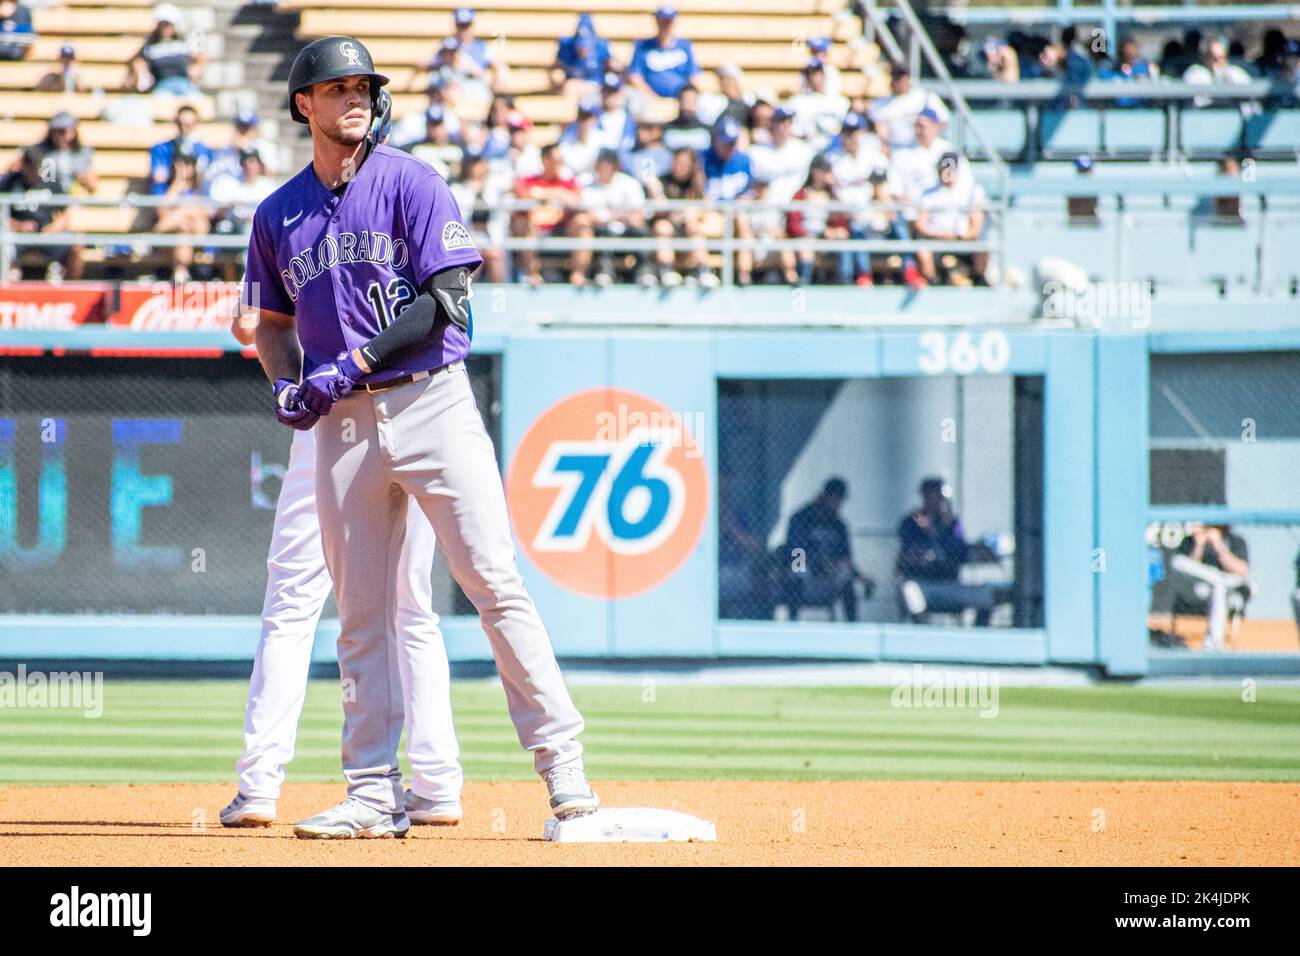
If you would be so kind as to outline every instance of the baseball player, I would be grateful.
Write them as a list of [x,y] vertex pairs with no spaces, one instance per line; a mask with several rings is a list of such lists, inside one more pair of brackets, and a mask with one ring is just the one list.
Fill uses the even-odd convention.
[[[312,430],[296,429],[276,509],[260,637],[255,656],[244,725],[245,749],[236,765],[240,792],[218,817],[224,827],[255,827],[273,824],[285,765],[294,755],[295,736],[306,693],[315,628],[331,588],[315,504],[315,439]],[[463,781],[450,704],[449,666],[437,618],[431,607],[431,568],[435,542],[432,528],[419,508],[410,508],[404,525],[405,547],[401,549],[395,619],[409,761],[413,780],[404,796],[407,815],[414,824],[456,825],[463,815],[459,797]],[[253,342],[253,326],[237,322],[233,333],[245,346]]]
[[333,36],[314,41],[299,52],[289,73],[290,113],[312,133],[314,161],[259,205],[250,237],[245,295],[261,301],[256,347],[273,386],[278,417],[290,425],[317,430],[316,498],[324,551],[340,609],[339,662],[342,676],[354,682],[355,694],[344,702],[342,754],[349,795],[341,804],[294,827],[301,838],[403,836],[408,828],[396,753],[401,727],[399,682],[393,679],[394,621],[400,554],[393,542],[402,535],[408,503],[426,514],[456,579],[478,611],[494,655],[516,732],[548,786],[552,811],[559,818],[592,811],[599,805],[582,769],[581,719],[563,682],[548,635],[517,570],[501,479],[464,367],[471,336],[470,275],[482,263],[444,179],[422,160],[368,140],[367,130],[386,97],[368,50],[353,37]]

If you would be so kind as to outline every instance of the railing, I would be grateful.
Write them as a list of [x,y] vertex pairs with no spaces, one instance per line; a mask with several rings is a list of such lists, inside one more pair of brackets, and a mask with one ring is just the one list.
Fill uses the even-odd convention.
[[[900,255],[925,250],[936,252],[975,253],[996,251],[996,244],[986,241],[899,239],[742,238],[736,234],[736,220],[748,213],[799,212],[844,213],[856,218],[897,211],[911,203],[876,201],[869,207],[843,202],[795,202],[772,204],[741,200],[719,203],[691,200],[648,201],[635,209],[611,211],[646,213],[713,209],[722,215],[722,231],[718,236],[696,238],[568,237],[531,237],[509,235],[511,215],[551,204],[538,200],[508,198],[490,207],[479,207],[493,218],[489,231],[500,238],[492,244],[504,251],[507,276],[511,274],[512,254],[519,252],[560,253],[578,250],[618,253],[652,252],[665,247],[677,252],[703,251],[722,255],[722,284],[734,284],[734,254],[744,250],[759,252],[811,250],[814,254],[848,252]],[[50,246],[187,246],[241,250],[247,247],[247,235],[77,232],[17,233],[10,226],[10,209],[16,206],[172,207],[179,205],[199,205],[214,211],[229,207],[202,197],[127,196],[121,199],[12,193],[0,195],[0,276],[8,278],[15,248]],[[987,230],[1000,228],[995,204],[985,208]]]
[[[809,251],[817,255],[862,252],[874,255],[904,255],[924,250],[936,253],[988,253],[1005,276],[1006,259],[1000,238],[1009,222],[1053,214],[1040,208],[1024,211],[1003,205],[1016,198],[1050,196],[1059,198],[1064,219],[1066,197],[1095,196],[1116,200],[1116,206],[1133,197],[1174,196],[1214,199],[1237,196],[1253,230],[1241,238],[1255,243],[1258,267],[1253,285],[1260,289],[1266,263],[1281,262],[1281,251],[1267,247],[1271,230],[1264,228],[1265,220],[1280,219],[1300,225],[1300,176],[1261,171],[1255,180],[1220,177],[1150,179],[1143,177],[1093,175],[1038,178],[1011,176],[1004,194],[998,195],[1001,177],[995,171],[976,168],[975,176],[990,192],[984,236],[974,241],[887,238],[839,239],[772,237],[741,238],[737,230],[737,219],[753,213],[767,217],[788,211],[842,212],[859,221],[868,216],[895,213],[907,203],[877,201],[866,207],[846,202],[769,204],[743,200],[720,203],[686,200],[649,201],[635,210],[649,218],[657,212],[713,210],[720,216],[721,228],[705,238],[510,236],[511,215],[546,205],[543,201],[510,198],[478,210],[489,213],[491,245],[503,251],[508,277],[515,257],[522,252],[561,254],[583,249],[595,252],[651,254],[665,248],[678,252],[702,251],[722,257],[721,284],[735,285],[735,254],[745,249],[762,255],[782,251]],[[226,207],[201,197],[130,196],[120,199],[0,193],[0,276],[7,278],[16,248],[74,245],[175,247],[179,245],[242,251],[248,243],[246,235],[72,232],[20,233],[10,229],[10,208],[41,204],[58,206],[141,207],[196,205],[215,210]],[[1100,210],[1103,218],[1123,215],[1125,227],[1091,238],[1111,244],[1109,261],[1124,262],[1135,275],[1141,275],[1141,263],[1131,262],[1131,231],[1146,220],[1166,222],[1184,216],[1191,226],[1212,220],[1189,213],[1166,210],[1120,210]],[[1270,202],[1284,197],[1292,202],[1284,211],[1270,208]]]

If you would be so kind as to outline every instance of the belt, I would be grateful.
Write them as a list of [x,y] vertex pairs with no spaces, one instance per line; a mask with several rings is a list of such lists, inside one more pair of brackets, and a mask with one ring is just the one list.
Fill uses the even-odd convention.
[[382,382],[376,385],[365,384],[361,386],[366,392],[375,393],[385,391],[423,380],[442,372],[447,372],[464,369],[464,361],[458,361],[436,368],[396,377]]

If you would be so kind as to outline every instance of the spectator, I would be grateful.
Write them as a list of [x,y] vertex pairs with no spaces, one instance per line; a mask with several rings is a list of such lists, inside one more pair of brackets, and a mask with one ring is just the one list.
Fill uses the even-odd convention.
[[694,86],[689,84],[682,87],[678,94],[678,115],[665,126],[663,132],[663,145],[673,153],[682,148],[691,148],[701,153],[708,149],[711,141],[711,130],[698,116],[699,92]]
[[532,121],[518,111],[511,111],[506,120],[506,127],[510,135],[509,147],[506,156],[510,182],[520,178],[539,175],[542,169],[541,154],[539,148],[531,141]]
[[[174,199],[202,196],[204,190],[198,155],[192,148],[183,146],[176,149],[172,158],[171,174],[161,195]],[[188,203],[158,208],[154,232],[198,236],[207,235],[211,230],[211,221],[207,209],[201,205]],[[194,249],[191,244],[172,246],[173,282],[183,283],[190,281],[190,267],[193,263]]]
[[[919,201],[922,194],[937,183],[938,162],[944,153],[956,151],[951,143],[938,135],[940,116],[927,106],[915,119],[912,146],[898,149],[890,155],[888,193],[896,206],[892,225],[893,235],[901,239],[914,238]],[[903,280],[914,289],[926,285],[926,278],[917,266],[916,257],[908,253],[903,259]]]
[[1289,78],[1293,52],[1292,45],[1280,29],[1270,28],[1263,36],[1260,56],[1254,62],[1254,66],[1262,76],[1276,79],[1285,80]]
[[587,98],[580,104],[576,122],[565,129],[559,140],[560,152],[570,176],[576,178],[593,172],[596,157],[603,146],[602,138],[597,126],[600,109],[599,99]]
[[37,171],[40,181],[52,185],[59,194],[94,194],[99,183],[93,170],[94,150],[82,144],[78,132],[78,120],[69,112],[58,112],[50,120],[45,138],[37,144],[26,147],[20,160],[30,162]]
[[443,41],[442,47],[428,68],[432,70],[446,71],[447,77],[456,88],[459,97],[485,102],[491,99],[492,91],[504,85],[506,78],[506,65],[495,57],[488,43],[474,35],[475,11],[467,6],[454,10],[455,34]]
[[[1140,55],[1140,49],[1136,41],[1129,36],[1121,40],[1116,61],[1099,72],[1099,78],[1105,80],[1135,82],[1146,82],[1158,79],[1160,74],[1158,66]],[[1142,105],[1145,101],[1134,98],[1123,98],[1114,100],[1116,107],[1129,108]]]
[[[840,131],[837,150],[831,157],[832,169],[840,200],[853,204],[861,210],[850,222],[850,237],[856,239],[882,238],[890,234],[890,218],[888,214],[888,162],[876,141],[867,142],[867,121],[860,113],[849,113]],[[852,253],[855,283],[860,286],[874,285],[870,254],[865,252]]]
[[[577,182],[567,174],[558,144],[549,144],[541,149],[542,169],[538,175],[520,178],[516,183],[516,195],[522,199],[540,200],[541,204],[529,210],[513,213],[511,225],[511,235],[535,239],[548,236],[589,237],[593,235],[591,217],[580,209],[581,192]],[[591,250],[578,250],[571,254],[569,280],[575,286],[587,285],[586,272],[591,260]],[[526,272],[526,281],[533,286],[543,282],[538,254],[530,250],[521,254]]]
[[996,37],[985,37],[980,48],[980,59],[972,71],[972,78],[988,79],[1000,82],[1015,83],[1020,80],[1020,63],[1016,50],[1008,43]]
[[[981,237],[984,227],[987,196],[957,152],[947,152],[940,157],[936,169],[938,182],[920,196],[916,230],[917,238],[946,241],[975,241]],[[989,254],[978,252],[970,254],[969,261],[972,275],[967,276],[954,268],[948,270],[947,280],[953,285],[968,286],[977,283],[984,286]],[[931,283],[938,281],[934,253],[929,250],[919,250],[916,255],[921,274]],[[963,255],[953,255],[959,263],[967,258]]]
[[40,92],[59,92],[64,93],[87,92],[92,91],[92,84],[87,81],[83,75],[77,58],[75,46],[67,42],[60,49],[59,62],[55,69],[43,76],[36,85],[36,90]]
[[229,176],[242,179],[244,154],[249,150],[256,150],[263,171],[270,176],[275,176],[280,170],[278,146],[259,135],[259,118],[253,110],[242,110],[234,117],[232,138],[229,145],[213,152],[210,165],[205,172],[205,178],[211,183],[223,176]]
[[[208,195],[221,206],[212,217],[212,232],[219,235],[246,235],[250,233],[253,214],[258,204],[276,189],[276,181],[269,175],[256,147],[250,146],[241,150],[239,157],[239,175],[232,175],[228,172],[220,172],[211,180]],[[226,249],[217,254],[229,282],[234,280],[243,261],[243,249]]]
[[[717,275],[708,267],[704,223],[704,161],[694,149],[685,147],[672,154],[670,169],[661,177],[648,179],[647,191],[656,200],[695,200],[699,205],[679,210],[656,212],[651,220],[651,230],[661,241],[684,237],[693,240],[694,248],[683,255],[688,280],[705,288],[714,288],[720,284]],[[658,280],[664,287],[675,287],[684,283],[683,275],[676,270],[677,253],[665,243],[657,249]]]
[[[789,210],[786,215],[786,237],[794,239],[811,237],[832,240],[842,240],[850,238],[850,217],[844,212],[819,209],[815,206],[837,203],[839,199],[835,187],[831,161],[822,153],[811,160],[807,181],[793,196],[794,201],[812,204],[809,209]],[[781,256],[785,281],[791,285],[810,285],[814,278],[815,254],[811,247],[797,250],[783,250]],[[848,284],[852,281],[853,260],[851,252],[838,253],[840,284]]]
[[849,108],[849,101],[841,95],[828,93],[825,66],[821,60],[813,59],[803,69],[804,91],[790,98],[785,105],[785,109],[794,115],[793,131],[796,136],[806,141],[815,150],[826,150],[833,137],[837,135]]
[[771,284],[784,281],[780,252],[774,246],[775,242],[785,241],[785,216],[781,209],[770,204],[769,183],[758,175],[751,180],[750,190],[743,198],[746,206],[743,216],[737,216],[737,234],[742,238],[757,240],[757,248],[737,252],[737,285],[748,285],[758,276]]
[[460,178],[464,154],[462,146],[452,140],[447,130],[442,107],[432,105],[426,113],[426,132],[422,141],[407,146],[405,150],[430,165],[448,182]]
[[596,87],[613,68],[609,43],[597,34],[590,13],[581,13],[573,36],[559,39],[556,58],[550,69],[549,76],[552,90],[561,92],[572,100],[576,101],[596,91]]
[[793,132],[793,114],[781,107],[773,113],[771,127],[771,143],[754,145],[752,152],[752,160],[755,175],[759,175],[769,182],[769,195],[772,202],[783,205],[801,188],[808,175],[809,167],[814,153],[809,144],[797,138]]
[[[841,71],[830,61],[830,53],[832,45],[831,37],[824,36],[816,36],[808,39],[807,44],[810,54],[810,62],[814,60],[821,63],[825,80],[823,92],[832,96],[840,96],[843,92]],[[804,90],[807,91],[805,71],[805,83]]]
[[891,73],[891,95],[880,99],[873,104],[868,114],[885,146],[890,151],[914,146],[914,133],[916,117],[927,108],[935,117],[939,128],[946,126],[949,120],[949,112],[939,97],[922,89],[913,87],[910,72],[903,65],[893,65]]
[[512,116],[523,116],[516,109],[514,97],[506,94],[496,94],[491,103],[486,116],[487,135],[483,151],[484,155],[491,161],[504,156],[510,151],[513,133],[510,122]]
[[[0,178],[0,193],[29,193],[36,202],[30,204],[16,203],[10,206],[10,229],[18,234],[57,233],[69,231],[70,213],[69,207],[53,206],[38,201],[63,192],[58,176],[44,180],[35,152],[23,150],[12,169]],[[25,257],[37,259],[46,266],[45,277],[46,281],[58,281],[64,278],[75,280],[81,278],[83,267],[81,246],[34,246],[26,248]]]
[[858,598],[853,582],[860,579],[871,590],[870,582],[854,567],[849,531],[839,512],[847,498],[847,483],[841,478],[835,477],[828,480],[816,498],[789,518],[785,551],[796,566],[787,579],[785,598],[791,620],[796,620],[801,608],[807,606],[825,606],[833,610],[836,603],[842,604],[845,620],[858,620]]
[[[591,217],[594,234],[601,238],[644,238],[648,236],[644,210],[646,194],[636,179],[621,171],[618,152],[607,148],[598,153],[593,172],[585,177],[582,192],[582,203]],[[615,253],[605,249],[599,254],[593,281],[598,286],[608,286],[619,276]],[[637,284],[653,287],[657,281],[644,253],[637,250],[630,255]]]
[[[462,135],[462,123],[451,105],[447,93],[447,80],[439,74],[435,73],[430,76],[425,89],[426,105],[419,111],[406,114],[398,119],[389,135],[388,144],[400,150],[423,139],[426,128],[426,117],[429,107],[437,106],[443,109],[444,123],[453,139]],[[489,126],[497,106],[495,98],[488,111]],[[508,135],[502,135],[500,149],[503,154],[508,146]],[[501,110],[501,117],[514,106],[510,105]]]
[[748,126],[751,108],[755,99],[753,95],[744,91],[742,84],[743,72],[739,67],[727,63],[715,69],[719,85],[718,93],[700,93],[698,115],[700,120],[712,127],[722,116],[727,116],[744,126]]
[[198,94],[198,86],[207,58],[178,33],[179,11],[172,3],[162,3],[154,8],[155,28],[128,65],[127,88],[137,92],[186,96]]
[[[709,203],[729,202],[745,197],[749,190],[754,174],[750,156],[738,147],[742,129],[733,119],[725,118],[714,127],[711,146],[703,158],[703,171],[705,182],[705,196]],[[736,252],[736,283],[745,286],[751,284],[754,256],[750,249],[741,249]],[[737,213],[734,219],[737,238],[753,239],[749,217],[744,213]]]
[[1093,78],[1094,70],[1090,50],[1080,37],[1078,27],[1071,25],[1062,30],[1061,49],[1061,60],[1064,77],[1069,86],[1081,87]]
[[[1091,226],[1100,224],[1098,212],[1098,198],[1095,193],[1091,194],[1067,196],[1067,216],[1070,224]],[[1075,172],[1081,177],[1092,177],[1094,170],[1094,160],[1090,155],[1082,154],[1074,159]]]
[[[1240,66],[1230,63],[1226,46],[1221,39],[1215,39],[1208,45],[1203,61],[1189,67],[1182,76],[1185,83],[1201,85],[1244,85],[1251,82],[1251,76]],[[1193,98],[1193,104],[1198,108],[1205,108],[1213,103],[1212,97],[1197,97]]]
[[481,156],[466,156],[463,168],[463,178],[450,187],[461,212],[463,221],[469,228],[477,249],[484,262],[484,273],[489,282],[499,283],[505,281],[502,247],[503,231],[500,227],[501,219],[492,215],[504,194],[513,189],[513,177],[506,181],[493,175],[488,161]]
[[648,179],[661,177],[667,173],[671,165],[673,153],[663,145],[663,128],[661,124],[641,122],[637,125],[635,147],[624,155],[623,162],[624,170],[635,176],[645,186]]
[[0,0],[0,61],[18,61],[26,58],[36,37],[31,14],[28,8],[15,0]]
[[636,41],[628,74],[629,81],[644,94],[676,99],[682,87],[693,82],[698,73],[691,42],[673,35],[677,13],[671,6],[662,6],[655,13],[657,30],[656,37]]
[[753,104],[750,110],[748,121],[745,125],[748,132],[750,146],[771,145],[771,125],[775,109],[771,103],[759,97]]
[[175,122],[177,129],[177,136],[170,140],[154,145],[150,150],[150,171],[151,192],[156,195],[164,194],[174,178],[174,156],[182,150],[193,155],[197,165],[197,172],[200,178],[205,175],[212,158],[212,150],[197,138],[198,113],[192,106],[184,105],[177,112]]
[[1204,614],[1207,621],[1205,650],[1221,650],[1230,604],[1241,610],[1251,594],[1249,552],[1245,540],[1226,525],[1214,526],[1197,526],[1183,540],[1176,553],[1167,557],[1165,577],[1152,588],[1152,615],[1169,615],[1171,624],[1174,613]]
[[901,521],[898,530],[900,548],[895,568],[900,582],[900,603],[911,621],[922,622],[929,612],[960,613],[968,608],[976,609],[976,626],[988,626],[992,608],[1008,599],[1009,587],[996,585],[964,585],[959,582],[960,568],[974,557],[972,548],[964,540],[960,522],[953,510],[947,487],[941,478],[929,477],[921,483],[922,506]]
[[622,79],[617,73],[609,72],[603,79],[600,92],[601,109],[597,119],[597,125],[599,136],[605,147],[612,149],[621,154],[633,149],[636,143],[637,124],[626,105]]
[[947,140],[939,136],[940,117],[927,106],[915,119],[911,146],[898,149],[890,155],[890,195],[902,204],[902,217],[909,223],[915,220],[917,203],[922,193],[937,183],[938,160],[946,153],[955,151],[955,147]]

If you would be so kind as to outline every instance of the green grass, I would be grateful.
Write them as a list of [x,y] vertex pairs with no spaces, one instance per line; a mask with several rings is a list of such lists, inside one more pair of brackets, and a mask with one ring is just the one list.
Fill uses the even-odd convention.
[[[797,688],[658,686],[653,695],[639,685],[576,687],[573,694],[589,725],[584,735],[590,774],[603,779],[1117,779],[1300,780],[1300,688],[1260,686],[1254,703],[1244,703],[1238,686],[1164,688],[1108,686],[1072,689],[1002,688],[996,718],[981,718],[975,709],[908,709],[891,706],[891,688]],[[93,720],[71,710],[0,709],[0,784],[211,782],[234,780],[246,686],[242,680],[138,681],[106,680],[103,715]],[[454,686],[454,706],[466,773],[471,780],[529,779],[532,762],[515,740],[498,683],[466,682]],[[341,707],[336,683],[318,680],[311,684],[290,776],[296,780],[338,780]]]

